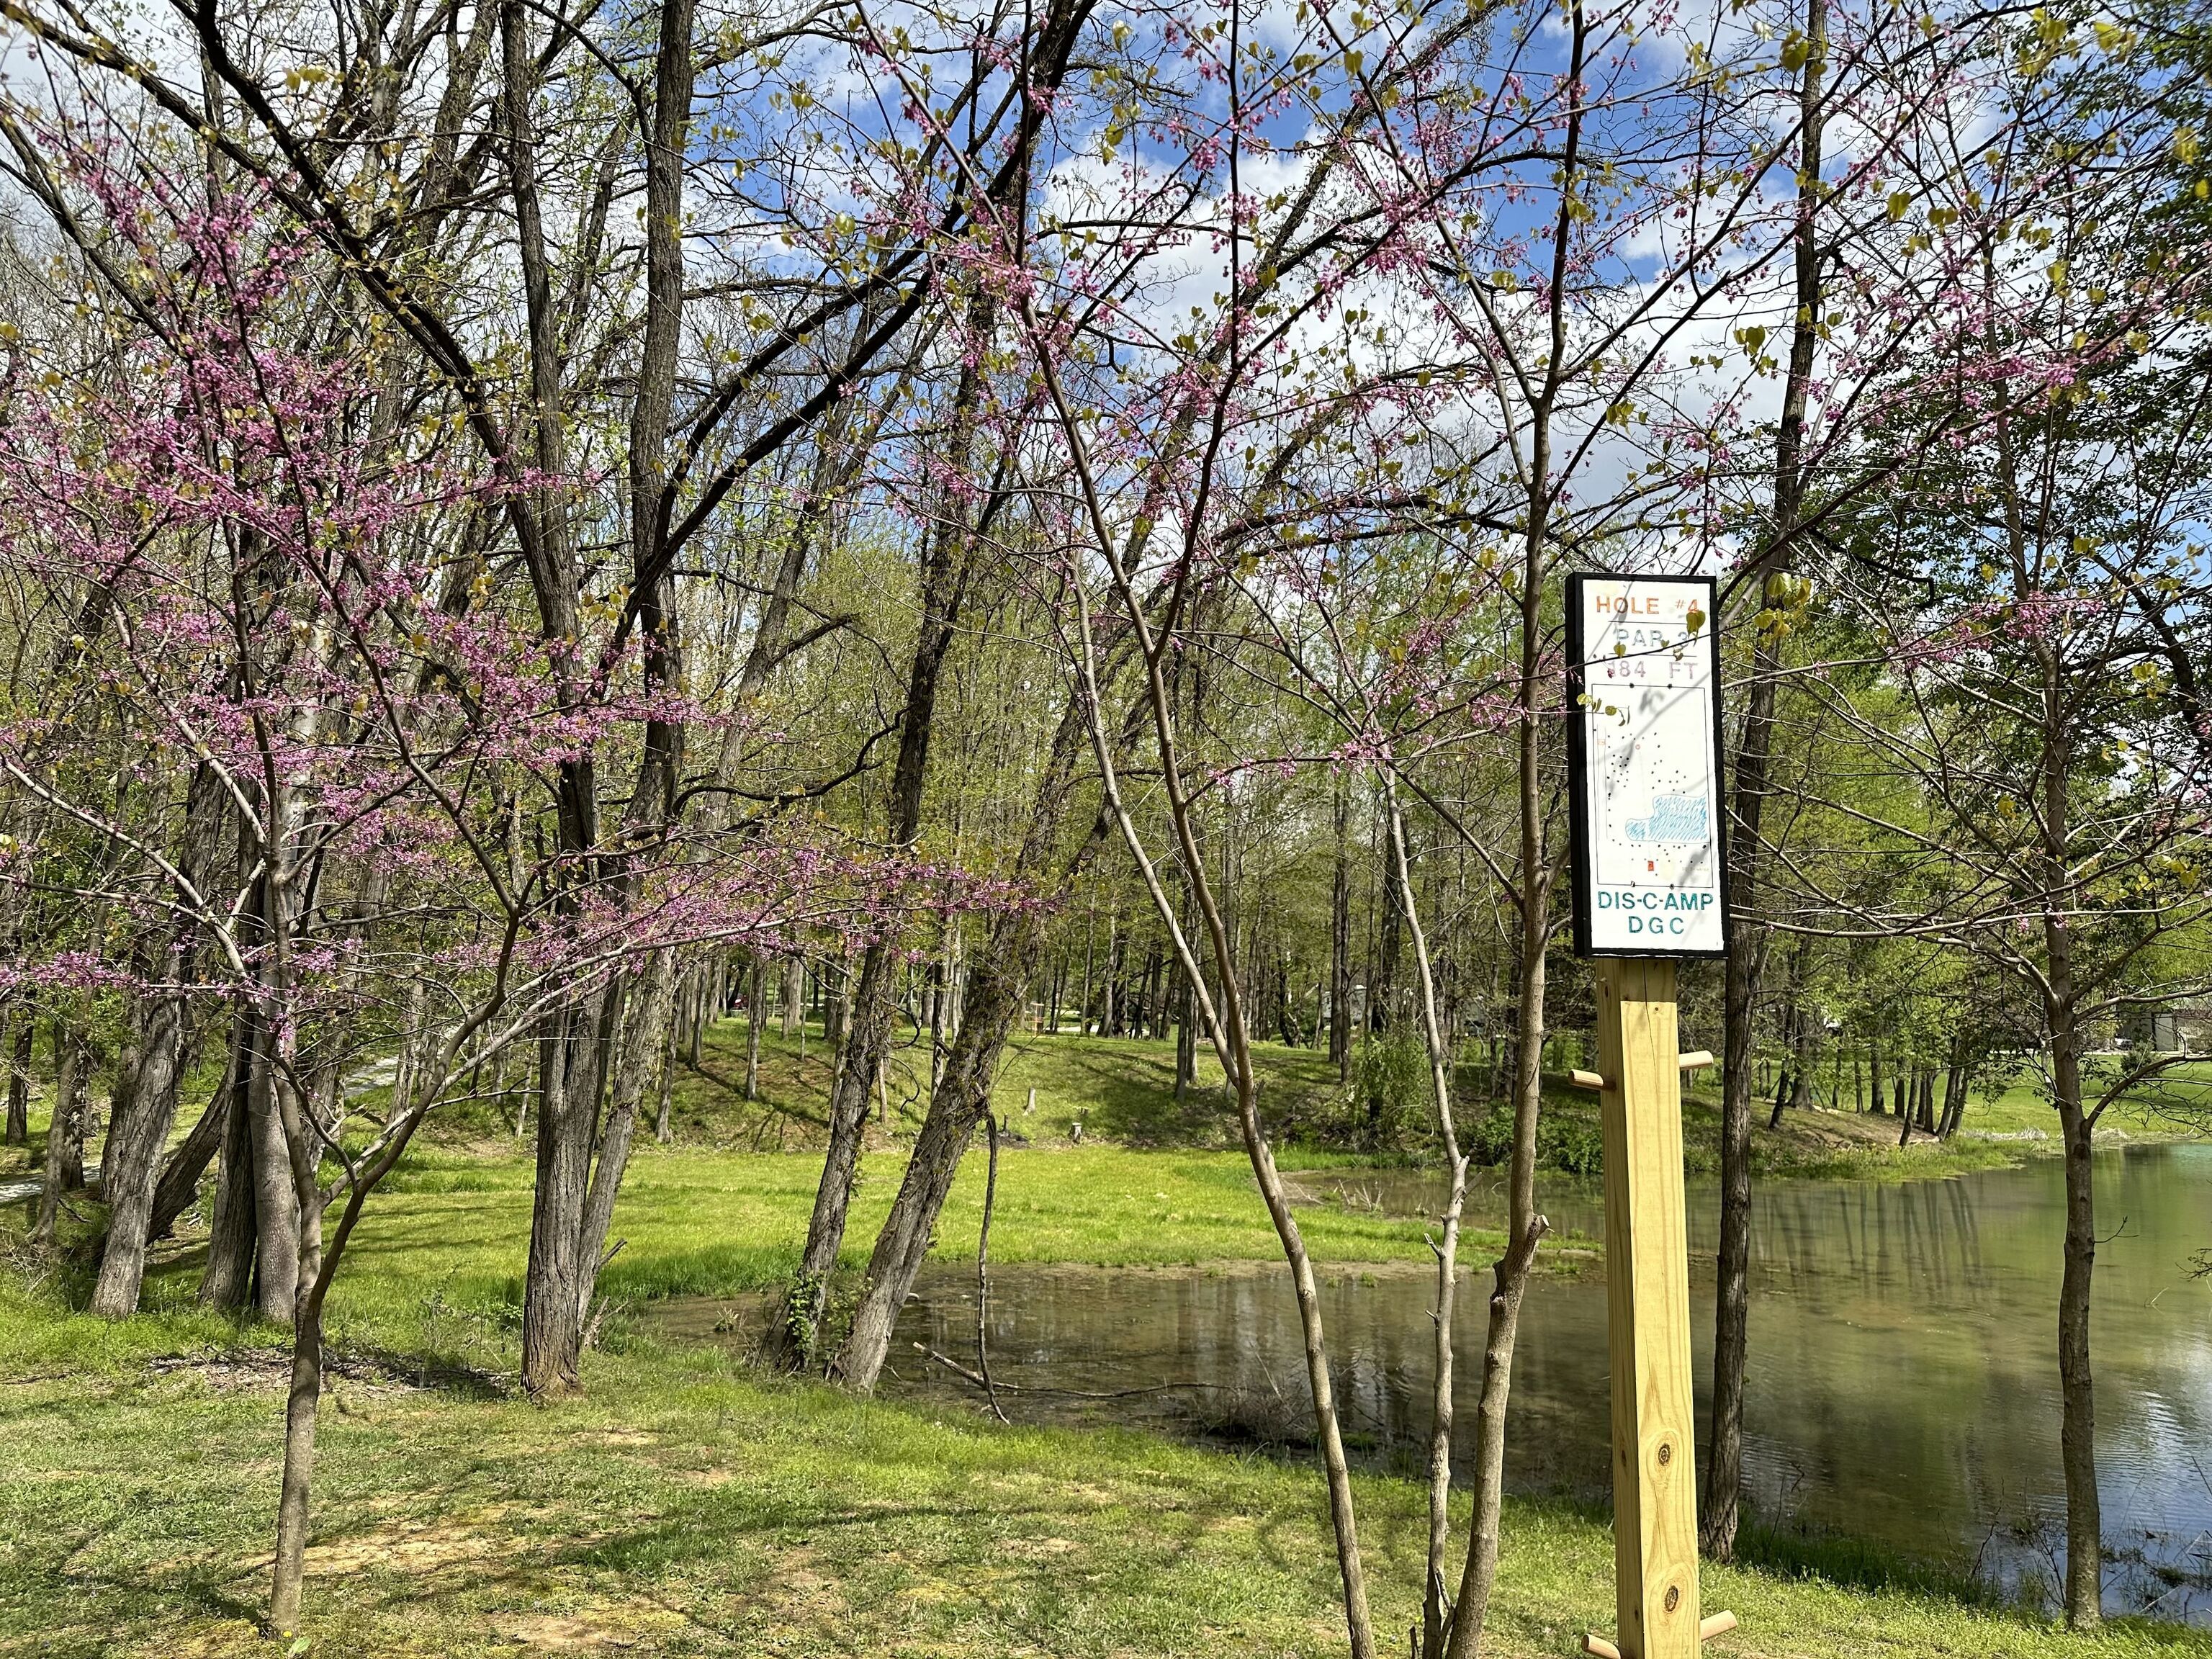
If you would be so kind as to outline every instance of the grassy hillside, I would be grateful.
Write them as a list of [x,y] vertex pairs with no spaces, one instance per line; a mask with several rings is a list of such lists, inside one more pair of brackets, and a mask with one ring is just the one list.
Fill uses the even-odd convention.
[[[995,1082],[994,1104],[1013,1145],[1060,1146],[1102,1141],[1131,1148],[1233,1149],[1240,1144],[1219,1066],[1201,1049],[1194,1083],[1176,1100],[1173,1042],[1019,1034]],[[1753,1153],[1767,1175],[1911,1180],[1988,1166],[2039,1151],[2037,1135],[2055,1137],[2056,1120],[2032,1081],[2016,1079],[1995,1091],[1976,1091],[1965,1116],[1966,1136],[1942,1147],[1920,1139],[1899,1153],[1894,1118],[1849,1112],[1787,1112],[1778,1130],[1767,1130],[1762,1105]],[[742,1020],[725,1020],[709,1030],[697,1066],[681,1060],[672,1078],[672,1122],[681,1144],[732,1152],[799,1152],[819,1147],[833,1060],[817,1024],[788,1039],[773,1024],[763,1034],[758,1098],[744,1098],[747,1030]],[[1424,1155],[1419,1131],[1397,1148],[1360,1153],[1362,1108],[1322,1053],[1271,1043],[1256,1045],[1263,1114],[1287,1158],[1311,1161],[1374,1156],[1396,1160]],[[2186,1067],[2172,1081],[2121,1103],[2106,1118],[2106,1133],[2138,1136],[2203,1132],[2212,1115],[2212,1062]],[[1594,1176],[1599,1165],[1596,1101],[1553,1077],[1547,1085],[1542,1161],[1553,1168]],[[922,1118],[929,1062],[926,1040],[909,1030],[894,1057],[870,1134],[878,1149],[900,1152]],[[441,1146],[498,1155],[512,1146],[520,1096],[470,1100],[441,1109],[429,1133]],[[1686,1164],[1694,1172],[1717,1167],[1717,1072],[1692,1078],[1685,1110]],[[1462,1134],[1497,1158],[1510,1130],[1501,1110],[1481,1098],[1486,1080],[1469,1066],[1462,1075]],[[0,1182],[34,1173],[48,1110],[42,1090],[33,1096],[30,1147],[0,1147]],[[210,1072],[190,1091],[176,1133],[182,1136],[216,1077]]]
[[[1010,1135],[1024,1145],[1068,1146],[1079,1123],[1085,1144],[1104,1140],[1131,1147],[1232,1148],[1239,1145],[1219,1066],[1203,1051],[1183,1103],[1175,1100],[1173,1042],[1066,1035],[1018,1037],[996,1083],[993,1101]],[[817,1030],[789,1040],[772,1027],[763,1035],[759,1100],[743,1099],[746,1028],[733,1019],[708,1033],[699,1066],[678,1066],[673,1095],[675,1129],[686,1144],[781,1150],[817,1146],[832,1067]],[[1940,1147],[1922,1136],[1899,1154],[1894,1118],[1844,1112],[1788,1112],[1779,1130],[1767,1131],[1762,1109],[1754,1151],[1767,1174],[1900,1178],[1938,1176],[2000,1164],[2031,1146],[1994,1147],[1973,1138]],[[1358,1104],[1322,1053],[1264,1042],[1255,1048],[1264,1117],[1294,1162],[1360,1157],[1338,1149],[1360,1146]],[[1553,1169],[1595,1175],[1599,1142],[1596,1098],[1547,1076],[1542,1161]],[[895,1062],[884,1098],[890,1110],[871,1130],[877,1145],[896,1149],[921,1119],[927,1048],[907,1048]],[[1717,1167],[1717,1073],[1701,1074],[1685,1103],[1686,1160],[1693,1171]],[[1461,1133],[1482,1152],[1499,1157],[1510,1129],[1502,1109],[1480,1098],[1483,1080],[1470,1067],[1462,1074]],[[1970,1110],[1968,1127],[2023,1127],[2025,1108],[2014,1105],[2001,1117]],[[1424,1154],[1418,1134],[1405,1149],[1376,1154],[1390,1160]],[[479,1133],[493,1121],[489,1113],[465,1120]]]

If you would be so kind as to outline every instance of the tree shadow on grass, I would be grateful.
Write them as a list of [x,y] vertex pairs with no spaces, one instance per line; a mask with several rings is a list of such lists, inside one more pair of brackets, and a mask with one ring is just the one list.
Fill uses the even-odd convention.
[[1180,1103],[1175,1098],[1175,1060],[1173,1046],[1101,1039],[1063,1047],[1060,1039],[1045,1039],[1017,1048],[1025,1059],[1042,1048],[1057,1074],[1040,1089],[1049,1088],[1054,1116],[1067,1115],[1082,1120],[1086,1133],[1138,1147],[1208,1145],[1223,1140],[1230,1126],[1229,1107],[1217,1083],[1194,1081]]
[[478,1403],[515,1398],[520,1391],[514,1378],[506,1371],[495,1372],[445,1353],[410,1351],[350,1341],[343,1348],[331,1351],[326,1358],[326,1376],[343,1380],[394,1383]]
[[[1205,1571],[1209,1542],[1243,1534],[1248,1540],[1231,1547],[1218,1571],[1249,1570],[1252,1551],[1267,1567],[1305,1587],[1328,1559],[1312,1537],[1298,1538],[1299,1511],[1271,1504],[1255,1518],[1243,1493],[1176,1488],[1155,1506],[1143,1490],[1116,1490],[1112,1501],[1095,1505],[1048,1498],[1009,1502],[981,1469],[977,1484],[961,1492],[901,1501],[725,1489],[693,1495],[647,1523],[556,1551],[556,1564],[618,1575],[632,1593],[725,1639],[737,1639],[764,1620],[787,1620],[789,1570],[795,1565],[833,1584],[836,1601],[860,1614],[847,1633],[866,1648],[867,1609],[888,1607],[902,1590],[922,1583],[991,1620],[994,1642],[1048,1651],[1097,1604],[1121,1602],[1148,1583],[1189,1570]],[[693,1581],[702,1565],[718,1566],[732,1577],[719,1607],[696,1597],[671,1600],[660,1580]],[[1119,1486],[1122,1471],[1108,1468],[1099,1477]]]
[[1880,1593],[1901,1593],[1930,1596],[1976,1607],[2002,1607],[2013,1605],[2001,1588],[1960,1566],[1905,1553],[1873,1541],[1797,1524],[1774,1524],[1747,1516],[1738,1532],[1735,1560],[1742,1567],[1791,1578],[1815,1578],[1832,1584]]
[[[77,1653],[104,1655],[117,1651],[116,1641],[132,1633],[129,1626],[118,1626],[118,1616],[145,1628],[148,1633],[173,1631],[191,1615],[235,1621],[258,1633],[264,1629],[264,1606],[243,1600],[234,1587],[240,1574],[209,1566],[157,1578],[139,1571],[75,1571],[58,1575],[60,1583],[71,1589],[72,1613],[98,1604],[102,1616],[100,1628],[83,1648],[40,1644],[34,1651],[59,1659]],[[55,1631],[42,1632],[41,1644],[59,1640]]]

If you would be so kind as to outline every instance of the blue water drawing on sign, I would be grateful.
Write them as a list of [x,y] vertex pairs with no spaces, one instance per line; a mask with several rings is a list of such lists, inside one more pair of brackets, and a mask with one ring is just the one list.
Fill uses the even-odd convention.
[[1649,817],[1626,821],[1625,837],[1631,842],[1701,841],[1707,836],[1708,806],[1704,796],[1683,793],[1655,794]]

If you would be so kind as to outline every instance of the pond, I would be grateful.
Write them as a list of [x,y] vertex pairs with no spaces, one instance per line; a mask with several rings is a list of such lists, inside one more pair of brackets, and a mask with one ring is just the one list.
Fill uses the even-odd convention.
[[[2057,1582],[2063,1537],[2055,1334],[2063,1176],[2056,1158],[2017,1168],[1920,1183],[1769,1182],[1757,1190],[1746,1462],[1752,1507],[1768,1525],[1854,1539],[2036,1597]],[[2097,1157],[2100,1227],[2094,1334],[2109,1609],[2212,1624],[2212,1283],[2191,1276],[2190,1257],[2212,1245],[2212,1146],[2127,1146]],[[1190,1269],[1116,1270],[1009,1266],[993,1269],[988,1349],[1003,1407],[1017,1420],[1139,1422],[1206,1437],[1297,1444],[1310,1427],[1294,1307],[1281,1267],[1222,1264]],[[1609,1480],[1605,1289],[1597,1268],[1537,1280],[1526,1302],[1514,1379],[1509,1480],[1518,1489],[1606,1496]],[[1325,1273],[1326,1316],[1347,1428],[1369,1461],[1415,1469],[1424,1455],[1431,1282],[1418,1267]],[[974,1270],[941,1263],[928,1270],[900,1326],[884,1391],[893,1398],[975,1401],[974,1386],[915,1345],[971,1368],[975,1359]],[[1700,1413],[1709,1406],[1716,1197],[1711,1184],[1692,1184],[1692,1299]],[[1419,1176],[1359,1171],[1328,1177],[1315,1198],[1418,1213],[1432,1194]],[[1458,1323],[1462,1425],[1472,1424],[1488,1279],[1486,1261],[1463,1279]],[[1543,1194],[1556,1227],[1601,1237],[1598,1188],[1563,1182]]]

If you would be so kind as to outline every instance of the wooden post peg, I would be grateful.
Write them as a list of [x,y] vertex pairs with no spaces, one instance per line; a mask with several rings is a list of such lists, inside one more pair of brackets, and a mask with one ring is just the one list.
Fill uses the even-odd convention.
[[1576,1088],[1600,1093],[1610,1085],[1601,1074],[1576,1068],[1569,1073],[1570,1080]]
[[[1737,1619],[1731,1611],[1721,1611],[1702,1619],[1698,1637],[1701,1644],[1739,1627]],[[1582,1640],[1582,1652],[1591,1659],[1623,1659],[1620,1651],[1613,1642],[1593,1632],[1586,1632]]]
[[1715,1065],[1715,1057],[1710,1051],[1699,1050],[1680,1055],[1679,1060],[1680,1070],[1687,1071]]

